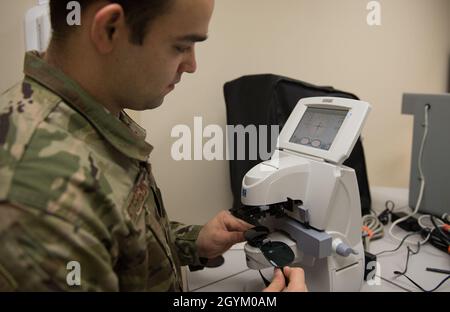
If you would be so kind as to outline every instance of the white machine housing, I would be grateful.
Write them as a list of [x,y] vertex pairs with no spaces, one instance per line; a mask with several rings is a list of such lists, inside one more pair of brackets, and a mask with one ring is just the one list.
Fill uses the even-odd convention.
[[[361,236],[361,211],[358,185],[354,169],[341,165],[350,154],[360,134],[363,125],[371,108],[370,103],[348,99],[325,97],[301,99],[288,120],[279,136],[277,147],[271,159],[256,166],[247,173],[243,180],[241,201],[245,206],[258,207],[262,210],[269,209],[269,205],[286,202],[288,199],[301,200],[303,204],[292,211],[285,210],[286,216],[281,218],[267,216],[259,221],[271,229],[270,239],[285,242],[293,249],[295,256],[294,265],[304,267],[307,285],[310,291],[359,291],[362,285],[364,272],[364,253]],[[246,244],[245,248],[247,264],[251,269],[262,269],[271,266],[258,249]],[[312,137],[301,137],[306,133]]]

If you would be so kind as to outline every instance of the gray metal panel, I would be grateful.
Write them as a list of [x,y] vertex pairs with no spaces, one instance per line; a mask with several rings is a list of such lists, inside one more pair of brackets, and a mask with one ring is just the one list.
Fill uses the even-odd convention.
[[431,95],[429,94],[405,94],[403,98],[402,113],[414,115],[413,143],[412,150],[410,181],[409,206],[415,208],[420,188],[418,164],[419,151],[424,132],[424,126],[423,128],[425,107],[428,103],[431,107],[429,111],[429,130],[427,140],[424,148],[422,166],[426,182],[425,187],[424,196],[419,211],[423,213],[428,213],[440,216],[445,212],[450,212],[450,94]]
[[275,228],[283,231],[289,234],[291,238],[295,240],[299,246],[300,250],[306,255],[319,259],[325,258],[331,255],[332,251],[332,237],[325,232],[320,232],[316,230],[304,227],[300,222],[284,217],[279,219],[275,219],[273,223]]

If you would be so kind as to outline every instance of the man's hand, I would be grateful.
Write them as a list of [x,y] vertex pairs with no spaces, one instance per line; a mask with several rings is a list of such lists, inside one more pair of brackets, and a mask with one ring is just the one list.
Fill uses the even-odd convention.
[[298,268],[284,267],[284,274],[289,281],[287,287],[285,279],[281,270],[277,268],[274,275],[272,282],[267,288],[262,291],[267,292],[308,292],[307,287],[305,283],[305,277],[303,269]]
[[246,222],[235,217],[229,211],[222,211],[204,226],[200,232],[196,242],[199,256],[205,258],[211,259],[221,255],[235,244],[244,241],[244,232],[254,226],[247,223]]

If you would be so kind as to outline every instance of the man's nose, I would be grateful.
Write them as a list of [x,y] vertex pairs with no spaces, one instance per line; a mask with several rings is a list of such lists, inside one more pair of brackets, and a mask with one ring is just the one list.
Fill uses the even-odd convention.
[[180,72],[182,73],[186,72],[192,74],[197,70],[197,64],[196,60],[195,51],[193,50],[188,54],[187,53],[186,58],[183,62],[180,67]]

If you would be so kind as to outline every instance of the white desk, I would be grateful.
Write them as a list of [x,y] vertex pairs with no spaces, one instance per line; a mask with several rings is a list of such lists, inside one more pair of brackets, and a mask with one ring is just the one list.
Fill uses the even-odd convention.
[[[242,243],[235,246],[224,254],[225,262],[221,267],[213,269],[207,268],[201,271],[187,273],[188,291],[215,292],[231,292],[260,291],[265,287],[258,272],[247,268]],[[393,271],[397,270],[403,271],[406,260],[407,250],[405,244],[397,252],[380,255],[377,259],[380,265],[380,278],[379,285],[370,285],[364,282],[361,292],[384,292],[419,291],[416,287],[404,277],[396,277]],[[431,267],[450,270],[450,257],[427,243],[418,254],[410,256],[407,275],[424,288],[429,290],[435,287],[446,275],[425,271],[426,267]],[[373,209],[378,212],[384,210],[386,200],[392,200],[397,207],[407,206],[408,191],[404,189],[374,187],[371,191]],[[388,227],[385,228],[385,238],[370,243],[370,252],[375,253],[386,250],[391,250],[398,246],[398,242],[388,235]],[[437,290],[450,292],[450,282],[449,280]],[[273,268],[262,270],[265,277],[269,279],[273,272]],[[407,233],[399,229],[395,233],[402,238]]]

